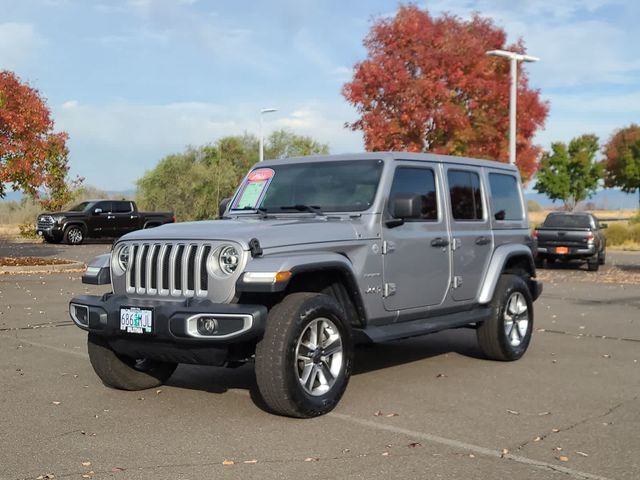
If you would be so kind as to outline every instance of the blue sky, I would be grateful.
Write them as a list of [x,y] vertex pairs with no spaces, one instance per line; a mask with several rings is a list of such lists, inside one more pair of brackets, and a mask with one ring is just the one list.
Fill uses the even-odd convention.
[[[58,128],[69,132],[72,172],[86,177],[86,183],[112,190],[130,189],[136,180],[166,154],[182,151],[186,145],[201,145],[228,134],[258,133],[259,108],[276,107],[279,111],[265,116],[266,131],[282,128],[314,137],[329,144],[333,154],[363,150],[361,134],[344,129],[344,122],[355,120],[355,112],[339,93],[354,64],[366,55],[361,43],[375,17],[392,15],[398,7],[397,1],[277,0],[264,1],[150,0],[0,0],[0,69],[11,69],[39,90],[48,100]],[[546,128],[535,139],[543,146],[584,133],[596,133],[604,143],[613,130],[640,121],[640,28],[640,2],[612,0],[439,0],[416,3],[436,16],[445,10],[467,19],[474,11],[491,18],[508,32],[510,42],[523,37],[529,53],[541,57],[540,63],[526,65],[531,82],[552,105]]]

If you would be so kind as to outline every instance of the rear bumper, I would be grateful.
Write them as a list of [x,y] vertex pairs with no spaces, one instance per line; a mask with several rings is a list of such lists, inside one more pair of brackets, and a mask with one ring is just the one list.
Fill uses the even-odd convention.
[[597,252],[597,247],[594,245],[586,248],[568,247],[568,252],[564,254],[560,253],[556,253],[556,246],[538,246],[537,251],[537,255],[540,256],[558,258],[584,258],[594,256]]
[[[73,298],[69,305],[70,316],[78,327],[91,333],[105,337],[116,352],[136,358],[147,357],[170,362],[221,365],[238,351],[249,349],[262,337],[268,309],[261,305],[215,304],[207,300],[166,301],[133,299],[123,295],[107,294],[103,296],[84,295]],[[129,333],[120,329],[120,307],[139,307],[153,310],[153,325],[150,333]],[[216,331],[210,336],[199,335],[196,327],[197,317],[203,315],[213,317],[217,323]]]

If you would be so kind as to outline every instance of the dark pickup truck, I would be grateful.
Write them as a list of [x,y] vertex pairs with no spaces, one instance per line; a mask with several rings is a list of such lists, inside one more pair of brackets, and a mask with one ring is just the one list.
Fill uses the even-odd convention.
[[87,237],[119,237],[125,234],[136,230],[155,227],[163,224],[175,222],[175,215],[171,212],[138,212],[135,202],[122,200],[90,200],[81,203],[64,212],[50,213],[44,213],[38,216],[36,233],[50,243],[59,243],[63,241],[68,244],[74,245],[81,244]]
[[606,238],[601,231],[607,228],[607,224],[601,224],[596,217],[588,213],[564,213],[558,212],[549,214],[542,225],[533,230],[533,237],[537,244],[536,266],[542,267],[545,260],[549,263],[559,260],[566,262],[570,260],[578,260],[587,261],[588,271],[597,271],[600,265],[605,264],[606,248]]

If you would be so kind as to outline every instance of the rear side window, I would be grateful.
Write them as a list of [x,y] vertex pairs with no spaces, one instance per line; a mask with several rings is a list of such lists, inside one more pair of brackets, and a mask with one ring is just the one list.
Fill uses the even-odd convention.
[[481,193],[479,176],[476,172],[460,170],[448,170],[448,180],[452,211],[452,215],[455,220],[461,220],[474,221],[483,220],[483,209]]
[[505,174],[489,173],[489,181],[491,193],[492,210],[495,219],[500,221],[515,220],[523,220],[523,211],[516,178],[511,175]]
[[434,172],[430,169],[424,168],[398,167],[395,172],[390,194],[391,199],[394,195],[401,194],[416,194],[421,196],[422,204],[421,218],[424,220],[438,220],[438,209],[435,180]]
[[116,201],[114,202],[113,203],[113,213],[128,213],[132,211],[130,202],[122,201]]
[[99,202],[95,205],[94,209],[100,208],[104,213],[112,212],[112,202],[109,202],[105,201],[103,202]]

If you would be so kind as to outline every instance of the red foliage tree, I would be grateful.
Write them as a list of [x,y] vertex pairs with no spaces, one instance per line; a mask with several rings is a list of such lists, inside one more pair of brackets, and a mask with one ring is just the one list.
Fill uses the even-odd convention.
[[22,82],[14,73],[7,71],[0,71],[0,198],[5,197],[5,189],[9,184],[13,190],[21,190],[41,202],[45,206],[58,207],[70,200],[70,185],[67,181],[69,167],[67,157],[69,153],[65,143],[69,136],[64,132],[53,133],[54,124],[48,108],[37,90]]
[[626,192],[633,192],[637,190],[639,195],[639,207],[640,205],[640,125],[632,124],[629,126],[615,131],[610,138],[604,148],[606,172],[605,185],[610,187],[617,186]]
[[[415,6],[401,6],[394,18],[376,20],[364,42],[369,54],[367,59],[355,65],[353,80],[343,86],[342,94],[359,111],[360,119],[347,125],[352,130],[363,130],[366,150],[402,150],[478,157],[508,162],[509,99],[509,62],[504,59],[486,56],[486,50],[506,49],[524,53],[523,43],[506,46],[506,33],[489,19],[475,15],[469,22],[448,14],[434,19],[425,11]],[[541,148],[531,143],[536,130],[543,126],[549,106],[540,100],[539,91],[529,89],[527,73],[521,70],[518,77],[517,100],[517,162],[524,179],[528,179],[536,170]]]

